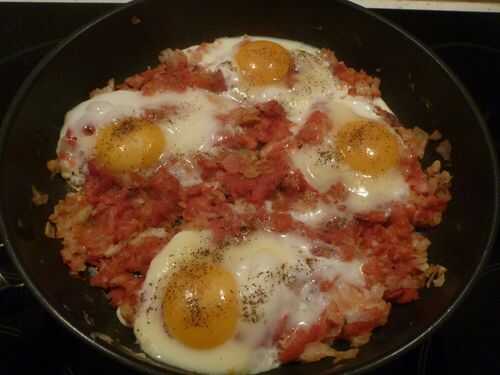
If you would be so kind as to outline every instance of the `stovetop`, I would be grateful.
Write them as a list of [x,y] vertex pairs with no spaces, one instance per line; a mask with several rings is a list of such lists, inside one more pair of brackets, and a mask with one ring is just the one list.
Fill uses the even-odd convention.
[[[498,354],[500,329],[496,319],[500,314],[500,296],[494,293],[500,283],[500,249],[494,249],[493,254],[472,292],[452,317],[435,334],[413,350],[370,374],[402,373],[414,375],[461,373],[500,374],[500,358]],[[496,145],[500,147],[500,96],[497,91],[500,84],[500,14],[456,13],[379,10],[377,12],[393,20],[421,39],[443,58],[468,87],[487,120]],[[56,375],[86,375],[113,372],[132,375],[136,373],[103,356],[65,331],[34,299],[28,290],[19,288],[0,292],[0,374],[13,375],[29,373]],[[67,4],[38,5],[0,4],[0,75],[2,82],[0,93],[0,118],[5,111],[15,91],[34,65],[64,36],[113,7],[109,5],[87,4],[83,5]],[[16,276],[4,251],[0,248],[0,270],[6,270],[13,280]]]

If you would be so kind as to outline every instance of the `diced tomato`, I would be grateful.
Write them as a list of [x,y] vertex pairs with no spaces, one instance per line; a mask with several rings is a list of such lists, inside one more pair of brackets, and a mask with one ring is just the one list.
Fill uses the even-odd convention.
[[387,221],[388,217],[386,211],[380,210],[378,211],[372,211],[367,213],[361,214],[357,214],[356,217],[357,219],[367,221],[373,223],[383,223]]
[[273,213],[270,215],[271,223],[271,227],[273,231],[281,232],[283,233],[290,232],[294,227],[294,221],[290,214],[286,213]]
[[332,128],[332,124],[327,114],[321,111],[315,111],[309,116],[304,125],[297,135],[297,138],[300,144],[318,144],[322,142],[327,132]]
[[384,295],[384,300],[395,302],[400,304],[404,304],[409,303],[419,298],[418,290],[414,288],[400,288],[395,290],[387,291]]
[[426,193],[428,189],[427,182],[427,178],[423,170],[417,157],[407,157],[401,159],[400,163],[402,170],[405,175],[406,180],[410,186],[411,189],[417,193]]
[[291,135],[290,127],[291,123],[286,117],[283,107],[275,100],[257,105],[256,110],[244,110],[238,109],[230,112],[229,114],[221,116],[220,119],[223,124],[232,123],[239,127],[239,131],[233,135],[229,135],[223,139],[222,144],[227,147],[239,149],[243,148],[251,150],[257,149],[258,147],[269,143],[282,141]]
[[139,74],[130,77],[126,79],[124,85],[118,88],[131,88],[137,90],[141,90],[146,95],[151,95],[157,92],[168,90],[178,91],[180,92],[184,91],[189,87],[196,87],[215,92],[221,92],[227,89],[224,78],[220,71],[210,72],[198,67],[193,67],[189,65],[186,55],[181,51],[171,51],[168,61],[164,62],[155,68],[147,70]]
[[191,78],[190,86],[201,88],[209,91],[216,92],[222,92],[227,89],[224,77],[220,70],[213,72],[204,71],[200,70],[195,70]]
[[259,145],[258,140],[252,135],[246,134],[248,133],[239,134],[233,135],[226,137],[224,137],[220,143],[223,146],[234,149],[242,149],[255,150]]
[[320,290],[323,292],[325,292],[331,289],[334,285],[334,281],[332,280],[322,280],[320,283]]
[[291,201],[301,198],[306,191],[311,194],[315,193],[314,189],[308,184],[303,175],[300,171],[294,170],[290,170],[280,183],[280,191]]
[[223,168],[228,172],[231,173],[236,173],[241,172],[246,168],[248,164],[246,160],[241,156],[237,154],[233,153],[231,153],[224,157],[224,158],[221,163]]
[[242,174],[236,173],[228,173],[223,175],[220,179],[228,193],[235,198],[246,197],[250,197],[257,184],[256,179],[251,179],[245,178]]
[[350,85],[349,94],[354,95],[362,95],[372,97],[378,97],[382,95],[379,88],[380,84],[380,80],[376,77],[372,77],[362,70],[358,71],[352,68],[347,67],[344,62],[337,62],[333,67],[332,71],[337,77]]
[[258,104],[256,108],[262,112],[265,116],[269,118],[282,119],[286,117],[286,113],[282,105],[275,100],[272,100],[267,102]]
[[336,228],[332,228],[326,232],[322,233],[322,239],[331,244],[336,248],[336,255],[345,260],[351,260],[355,253],[355,251],[358,246],[358,240],[361,228],[353,223]]
[[277,171],[259,176],[256,180],[255,187],[252,192],[249,201],[258,204],[262,204],[266,200],[271,197],[272,194],[276,192],[277,188],[280,183],[286,172],[286,170],[282,170],[281,172]]
[[361,321],[345,324],[342,331],[342,337],[348,339],[354,337],[371,332],[371,331],[380,324],[376,321]]
[[[178,203],[180,199],[179,190],[179,185],[176,179],[162,167],[146,182],[142,178],[131,176],[127,180],[121,181],[100,168],[92,161],[89,165],[89,174],[84,188],[87,201],[94,207],[92,221],[80,231],[79,237],[81,242],[88,248],[89,254],[96,256],[102,252],[106,244],[119,242],[128,238],[133,234],[153,226],[159,226],[163,223],[173,222],[180,213]],[[100,246],[94,238],[101,238],[106,237],[107,241]]]
[[337,183],[332,185],[329,189],[324,195],[324,196],[327,200],[335,203],[339,203],[344,201],[346,200],[348,195],[348,191],[344,184],[339,182]]
[[331,323],[326,319],[326,314],[322,314],[318,321],[310,327],[306,328],[299,327],[285,333],[279,343],[280,350],[279,357],[280,362],[285,363],[297,360],[304,351],[307,344],[313,342],[320,341],[327,336],[331,328]]
[[115,185],[115,181],[114,177],[110,174],[101,169],[99,169],[94,161],[90,161],[88,164],[88,177],[84,189],[87,200],[92,204],[96,204],[99,200],[101,194],[109,190]]
[[175,203],[175,200],[178,199],[179,191],[180,187],[179,183],[176,178],[169,173],[166,168],[160,168],[146,184],[145,186],[149,195],[154,199],[158,200],[168,198],[168,203]]

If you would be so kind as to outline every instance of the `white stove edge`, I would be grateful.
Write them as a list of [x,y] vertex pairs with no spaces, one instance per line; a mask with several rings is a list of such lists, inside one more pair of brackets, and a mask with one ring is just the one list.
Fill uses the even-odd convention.
[[418,10],[428,10],[451,11],[476,12],[500,12],[500,3],[484,1],[480,2],[454,1],[443,0],[439,1],[409,0],[349,0],[352,2],[367,8],[382,9],[395,9]]

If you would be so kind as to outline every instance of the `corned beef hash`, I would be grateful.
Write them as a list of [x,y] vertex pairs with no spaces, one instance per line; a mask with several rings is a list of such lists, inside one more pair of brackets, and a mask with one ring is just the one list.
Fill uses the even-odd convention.
[[441,135],[403,127],[382,99],[378,79],[346,66],[333,52],[289,40],[245,36],[221,39],[180,50],[167,49],[160,54],[160,64],[115,85],[113,81],[67,113],[57,148],[57,159],[48,162],[49,170],[62,174],[72,189],[56,206],[46,228],[46,234],[63,240],[62,257],[72,274],[87,277],[91,285],[105,290],[122,323],[133,328],[141,349],[153,359],[188,370],[205,373],[259,373],[293,361],[316,361],[329,356],[338,361],[355,357],[359,347],[368,342],[373,331],[387,322],[392,304],[409,303],[419,298],[419,288],[443,285],[445,267],[427,264],[428,239],[416,230],[437,226],[450,199],[450,175],[437,160],[425,169],[420,165],[427,143],[438,141]]

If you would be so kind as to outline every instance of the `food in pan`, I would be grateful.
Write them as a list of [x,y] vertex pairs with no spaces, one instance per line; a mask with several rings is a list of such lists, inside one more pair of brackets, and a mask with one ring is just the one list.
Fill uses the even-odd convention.
[[[410,303],[418,298],[420,287],[443,284],[445,267],[428,264],[427,253],[430,241],[417,229],[438,226],[450,198],[450,173],[441,170],[440,160],[423,169],[421,162],[429,137],[422,129],[404,127],[381,98],[380,80],[346,66],[333,52],[288,40],[245,36],[221,39],[180,50],[163,50],[158,66],[98,90],[67,113],[57,148],[57,159],[48,163],[51,170],[60,172],[72,188],[50,216],[48,233],[63,240],[62,258],[73,274],[87,276],[92,286],[104,288],[121,321],[133,329],[142,350],[156,360],[193,371],[212,373],[258,373],[292,361],[316,361],[329,356],[337,361],[354,357],[359,347],[368,342],[373,331],[387,322],[392,304]],[[339,341],[350,343],[350,350],[335,350]]]

